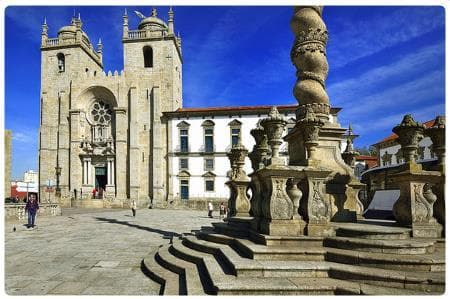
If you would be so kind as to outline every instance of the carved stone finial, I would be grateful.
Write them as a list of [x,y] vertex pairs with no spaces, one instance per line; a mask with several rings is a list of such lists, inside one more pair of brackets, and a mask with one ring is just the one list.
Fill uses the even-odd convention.
[[439,164],[442,172],[446,168],[444,167],[445,163],[445,116],[437,116],[432,126],[425,130],[425,134],[431,138],[432,142],[432,148],[433,152],[437,155]]
[[271,165],[283,165],[284,159],[279,156],[279,148],[282,143],[281,137],[287,122],[279,113],[276,107],[274,106],[269,113],[268,118],[261,119],[261,125],[264,129],[267,135],[269,145],[270,145],[272,152]]
[[401,123],[395,127],[394,127],[392,131],[399,136],[399,141],[403,154],[406,163],[415,163],[415,157],[417,153],[418,143],[423,137],[424,125],[420,123],[415,121],[410,114],[406,114]]
[[153,17],[157,17],[157,12],[156,8],[153,7],[151,12],[151,16]]

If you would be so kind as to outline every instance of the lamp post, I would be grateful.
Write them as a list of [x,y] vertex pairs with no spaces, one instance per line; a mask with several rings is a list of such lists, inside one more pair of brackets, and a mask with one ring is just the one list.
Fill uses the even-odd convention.
[[57,166],[55,167],[56,177],[56,190],[55,195],[59,197],[61,196],[61,191],[59,185],[59,178],[61,174],[61,167]]

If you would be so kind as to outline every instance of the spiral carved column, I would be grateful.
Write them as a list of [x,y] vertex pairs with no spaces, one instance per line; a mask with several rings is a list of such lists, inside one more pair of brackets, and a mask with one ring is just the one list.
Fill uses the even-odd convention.
[[325,23],[322,19],[322,7],[314,6],[294,7],[294,14],[291,20],[291,28],[295,36],[295,40],[291,52],[291,60],[297,70],[297,81],[294,87],[294,95],[300,105],[297,111],[297,120],[303,119],[307,108],[311,107],[313,112],[320,118],[327,121],[330,110],[329,98],[325,88],[325,81],[327,77],[329,68],[326,53],[326,46],[328,38],[328,34]]

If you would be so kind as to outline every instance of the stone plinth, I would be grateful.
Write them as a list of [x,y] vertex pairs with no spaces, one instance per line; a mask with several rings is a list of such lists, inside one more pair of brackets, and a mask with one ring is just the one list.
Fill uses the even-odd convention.
[[433,193],[431,188],[432,184],[440,183],[440,172],[432,171],[423,171],[420,165],[410,162],[405,165],[405,170],[397,174],[390,176],[400,188],[400,196],[393,208],[393,213],[396,220],[400,224],[412,227],[412,231],[413,237],[426,237],[437,238],[441,236],[442,230],[442,225],[438,223],[433,215],[433,205],[438,197]]

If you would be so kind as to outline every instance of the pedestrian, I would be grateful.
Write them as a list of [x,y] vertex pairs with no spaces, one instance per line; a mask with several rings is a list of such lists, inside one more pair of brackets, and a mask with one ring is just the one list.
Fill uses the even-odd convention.
[[212,214],[213,212],[213,205],[211,201],[209,202],[208,203],[208,217],[213,218]]
[[83,190],[81,187],[80,192],[80,200],[84,199],[83,198]]
[[77,199],[77,189],[74,189],[74,197],[76,201]]
[[226,208],[223,202],[221,202],[220,207],[220,217],[218,218],[223,219],[224,217],[226,212]]
[[95,199],[97,190],[96,190],[95,186],[92,191],[92,198]]
[[28,212],[28,221],[27,228],[34,227],[35,225],[35,220],[36,214],[39,209],[39,207],[38,203],[36,199],[36,195],[35,194],[31,194],[30,193],[29,198],[25,207],[25,211]]
[[137,205],[135,200],[133,199],[132,198],[131,204],[131,208],[133,216],[134,218],[136,215]]

